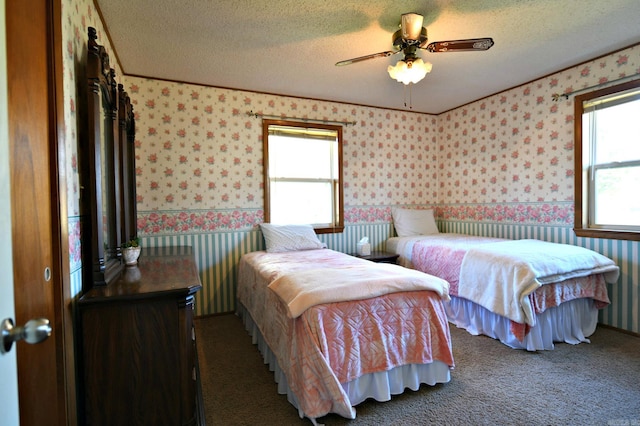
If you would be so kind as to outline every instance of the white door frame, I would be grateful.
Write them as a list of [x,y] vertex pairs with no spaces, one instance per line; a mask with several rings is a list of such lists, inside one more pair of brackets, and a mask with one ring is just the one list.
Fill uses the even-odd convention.
[[[10,204],[11,196],[10,186],[8,112],[7,75],[6,38],[5,0],[0,0],[0,207],[0,238],[3,242],[0,246],[0,321],[7,317],[15,321],[13,285],[13,260],[12,249],[11,208]],[[14,346],[6,355],[0,355],[0,410],[3,414],[3,424],[10,426],[19,425],[19,412],[17,370],[16,351]]]

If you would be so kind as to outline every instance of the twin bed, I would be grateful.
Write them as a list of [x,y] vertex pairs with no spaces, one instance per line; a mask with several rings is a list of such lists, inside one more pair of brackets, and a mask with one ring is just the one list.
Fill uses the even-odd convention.
[[[553,342],[582,343],[595,330],[598,309],[609,303],[605,282],[616,282],[619,269],[611,260],[592,251],[576,247],[531,240],[521,242],[454,234],[438,234],[431,212],[428,230],[414,227],[425,213],[409,212],[409,229],[404,227],[403,211],[393,217],[398,235],[409,234],[387,240],[387,250],[399,253],[401,265],[379,264],[327,249],[317,238],[311,227],[261,225],[267,250],[249,253],[241,258],[238,271],[237,312],[275,375],[279,393],[285,394],[303,417],[308,417],[315,425],[317,418],[333,413],[355,419],[355,406],[369,397],[384,402],[408,388],[416,390],[423,384],[432,385],[449,382],[454,363],[449,330],[449,321],[473,334],[487,334],[512,347],[530,350],[553,349]],[[486,286],[491,281],[509,282],[508,286]]]
[[589,342],[587,338],[595,331],[599,310],[610,303],[605,283],[616,283],[620,271],[612,260],[593,251],[577,246],[525,239],[514,240],[438,232],[432,210],[394,209],[393,215],[397,236],[386,240],[386,251],[399,254],[398,261],[400,265],[442,278],[449,282],[451,300],[445,304],[449,321],[475,335],[485,335],[499,340],[510,347],[532,351],[554,349],[554,342],[578,343]]
[[238,271],[237,310],[267,363],[274,372],[278,388],[299,411],[301,417],[308,417],[315,424],[317,418],[332,412],[348,418],[355,418],[354,406],[368,398],[385,401],[409,388],[416,391],[422,384],[432,385],[448,382],[454,363],[448,325],[443,303],[448,297],[448,283],[441,279],[395,265],[378,264],[324,248],[310,228],[278,227],[262,225],[268,250],[249,253],[241,258]]
[[593,260],[591,251],[577,247],[532,240],[510,240],[455,234],[440,234],[420,237],[395,237],[387,240],[387,250],[400,254],[399,261],[401,265],[446,279],[450,284],[451,300],[444,305],[450,322],[472,334],[492,337],[513,348],[535,351],[554,349],[554,342],[579,343],[588,341],[587,337],[595,331],[599,309],[609,304],[606,282],[614,282],[617,277],[617,266],[595,263],[591,266],[579,266],[582,260]]

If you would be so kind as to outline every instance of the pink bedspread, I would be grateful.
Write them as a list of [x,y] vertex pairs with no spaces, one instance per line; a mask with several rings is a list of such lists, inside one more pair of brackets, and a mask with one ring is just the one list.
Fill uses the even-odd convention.
[[450,295],[457,296],[461,264],[465,254],[472,247],[478,244],[490,243],[504,241],[501,239],[486,237],[479,237],[456,234],[444,234],[442,235],[432,235],[425,239],[420,239],[413,244],[411,259],[414,268],[418,270],[444,279],[449,282],[450,288],[449,287]]
[[311,419],[333,412],[348,418],[355,418],[355,411],[341,385],[368,373],[386,371],[398,366],[410,364],[426,364],[438,360],[453,368],[454,364],[448,324],[441,298],[433,291],[416,291],[395,293],[358,301],[328,303],[312,307],[297,318],[288,318],[286,305],[267,286],[271,281],[290,271],[319,267],[340,268],[367,261],[326,249],[283,253],[254,252],[241,257],[238,275],[238,301],[250,314],[276,358],[287,378],[288,384],[298,399],[299,408]]
[[[473,237],[455,234],[445,234],[441,236],[433,236],[413,242],[411,261],[414,268],[420,271],[440,277],[448,281],[450,285],[450,293],[451,297],[457,297],[461,265],[466,252],[474,245],[501,241],[495,238]],[[591,298],[595,300],[597,308],[602,308],[610,303],[603,273],[580,278],[567,279],[561,282],[543,285],[537,289],[528,296],[535,313],[539,314],[549,308],[557,306],[564,302],[580,298]],[[526,324],[511,321],[511,331],[521,342],[532,327]]]

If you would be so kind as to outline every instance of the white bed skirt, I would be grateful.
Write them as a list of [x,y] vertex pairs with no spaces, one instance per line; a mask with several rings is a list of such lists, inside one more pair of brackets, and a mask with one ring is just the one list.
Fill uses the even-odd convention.
[[[448,383],[451,377],[449,365],[437,360],[430,364],[413,364],[400,366],[388,371],[367,374],[349,382],[341,384],[347,395],[353,407],[369,398],[382,402],[391,400],[391,396],[403,393],[406,388],[416,391],[423,384],[434,385],[438,383]],[[256,345],[263,356],[264,362],[274,374],[275,381],[278,385],[278,394],[286,394],[288,400],[299,412],[301,418],[305,417],[304,413],[300,411],[296,396],[289,388],[285,374],[280,368],[274,354],[266,343],[261,333],[248,312],[240,302],[237,306],[237,315],[242,319],[248,333],[252,338],[252,343]],[[315,419],[311,419],[315,425]]]
[[529,351],[546,350],[554,350],[554,342],[563,342],[571,344],[589,343],[588,337],[594,333],[597,325],[598,317],[598,311],[593,300],[586,298],[576,299],[551,308],[536,316],[536,324],[521,343],[510,331],[510,319],[497,315],[482,307],[468,300],[456,297],[452,297],[450,302],[444,302],[445,310],[450,322],[474,335],[484,335],[497,339],[509,347],[517,349],[525,349]]

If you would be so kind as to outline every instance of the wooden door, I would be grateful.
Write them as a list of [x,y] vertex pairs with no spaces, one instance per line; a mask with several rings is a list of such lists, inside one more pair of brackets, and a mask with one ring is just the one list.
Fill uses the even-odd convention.
[[59,98],[62,88],[56,76],[56,68],[61,62],[53,55],[55,42],[59,43],[60,23],[59,5],[54,5],[55,0],[34,0],[24,1],[8,0],[6,4],[7,69],[10,167],[15,318],[16,325],[23,325],[30,319],[44,317],[50,320],[53,331],[51,337],[39,344],[31,345],[19,341],[14,347],[17,352],[19,409],[21,425],[44,425],[67,424],[67,392],[65,354],[65,326],[62,305],[61,254],[61,235],[59,217],[56,146]]
[[[7,112],[8,106],[6,88],[6,52],[4,48],[0,48],[0,207],[0,230],[0,236],[4,237],[11,235],[11,211],[3,206],[10,206],[9,167],[8,118]],[[15,351],[10,351],[3,355],[0,348],[0,413],[2,413],[2,420],[7,426],[19,424],[18,414],[19,410],[18,399],[17,366]],[[13,274],[11,240],[0,243],[0,320],[7,318],[15,319],[13,297]],[[5,7],[5,0],[0,0],[0,46],[5,46],[6,23],[4,15]]]

